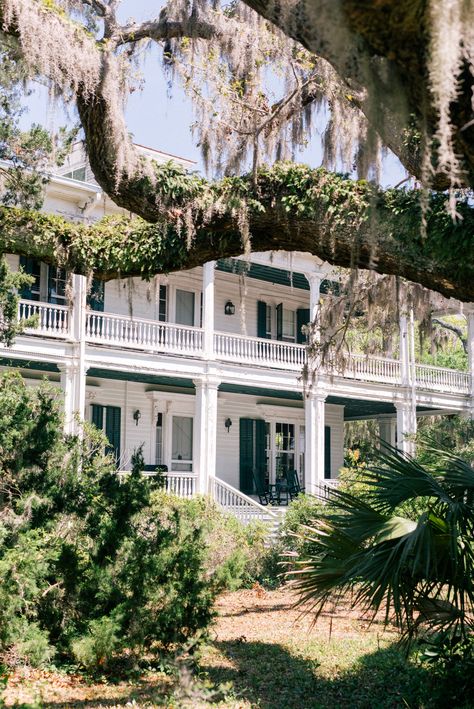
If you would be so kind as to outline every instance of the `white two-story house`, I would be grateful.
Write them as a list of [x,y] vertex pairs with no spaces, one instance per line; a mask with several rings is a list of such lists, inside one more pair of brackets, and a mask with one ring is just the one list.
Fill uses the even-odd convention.
[[[8,256],[11,266],[21,266],[35,278],[33,284],[23,291],[19,317],[39,316],[39,326],[18,337],[14,345],[1,351],[1,367],[19,367],[27,381],[36,381],[45,376],[64,390],[67,430],[74,431],[76,413],[104,430],[120,470],[129,469],[132,452],[142,445],[147,467],[166,466],[168,488],[184,495],[210,492],[223,504],[251,511],[259,487],[274,483],[289,470],[296,470],[301,484],[308,492],[336,480],[343,461],[344,421],[369,418],[379,419],[381,437],[409,452],[413,444],[408,436],[416,431],[416,417],[430,413],[457,412],[473,415],[473,383],[474,315],[469,314],[470,373],[414,363],[408,318],[400,319],[400,356],[393,358],[353,355],[341,374],[319,372],[311,388],[305,388],[301,372],[306,361],[305,337],[302,329],[316,313],[331,269],[310,254],[277,252],[251,255],[249,263],[241,259],[211,262],[189,271],[160,276],[148,283],[136,278],[101,283],[94,281],[90,289],[85,278],[25,257]],[[94,220],[119,210],[96,184],[78,145],[61,175],[54,176],[48,186],[44,209],[77,220]],[[148,150],[156,160],[169,160],[171,156]],[[189,161],[177,159],[191,169]]]

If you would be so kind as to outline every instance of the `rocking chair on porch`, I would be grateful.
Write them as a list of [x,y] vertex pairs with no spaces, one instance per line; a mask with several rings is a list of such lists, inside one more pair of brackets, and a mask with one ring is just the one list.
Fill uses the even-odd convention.
[[274,487],[260,480],[260,476],[257,470],[253,468],[252,475],[255,491],[259,499],[260,504],[264,506],[271,505],[277,505],[278,501],[275,496],[273,488]]
[[289,470],[286,475],[287,483],[287,491],[291,501],[300,494],[305,492],[305,488],[301,487],[297,471],[295,470]]

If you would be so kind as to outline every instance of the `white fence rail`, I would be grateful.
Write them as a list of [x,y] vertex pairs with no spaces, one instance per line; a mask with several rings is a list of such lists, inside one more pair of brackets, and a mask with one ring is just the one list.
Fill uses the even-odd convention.
[[[163,487],[166,492],[182,498],[191,498],[197,493],[197,474],[193,473],[169,472],[162,472],[160,475],[164,481]],[[118,474],[121,478],[130,475],[130,463],[118,467],[120,468]],[[144,471],[143,474],[146,477],[153,477],[159,474],[157,473],[153,471]]]
[[469,393],[469,376],[467,372],[458,371],[430,365],[415,364],[415,372],[416,385],[421,388],[425,388],[430,390],[447,391],[452,391],[465,393]]
[[[202,357],[204,333],[202,328],[117,315],[109,313],[89,311],[86,318],[86,339],[90,342],[125,348],[132,348],[155,352]],[[227,333],[215,332],[214,337],[214,353],[219,360],[296,371],[300,371],[306,362],[306,350],[304,345]],[[20,322],[36,317],[37,325],[26,329],[26,333],[49,337],[66,338],[70,336],[70,310],[65,306],[26,300],[20,300],[18,314]],[[380,357],[351,354],[344,370],[339,372],[337,376],[370,382],[378,382],[397,385],[401,383],[401,368],[399,360]],[[469,394],[469,374],[465,372],[429,365],[415,364],[416,387],[427,390],[464,394]]]
[[203,333],[201,328],[173,324],[142,319],[137,319],[105,313],[88,312],[86,322],[86,339],[93,342],[116,345],[123,347],[131,347],[149,350],[192,355],[202,355]]
[[168,473],[163,473],[166,484],[166,491],[183,498],[189,498],[194,496],[197,491],[197,474],[193,473],[176,473],[170,472]]
[[279,519],[279,515],[267,507],[263,506],[254,500],[223,481],[211,475],[209,481],[209,494],[214,501],[227,512],[231,513],[239,519],[244,524],[248,524],[256,521],[276,523]]
[[214,347],[216,356],[220,359],[288,369],[300,370],[306,362],[306,351],[305,346],[285,342],[224,333],[214,333]]
[[28,320],[34,317],[36,321],[35,325],[26,329],[29,334],[39,334],[44,336],[63,337],[67,337],[69,333],[69,309],[65,306],[25,300],[20,300],[18,308],[18,319],[21,321]]
[[349,357],[346,369],[342,372],[342,376],[349,377],[362,380],[386,382],[399,382],[401,377],[401,369],[399,360],[379,357],[351,354]]
[[316,484],[316,489],[314,490],[314,494],[321,499],[326,501],[329,500],[332,490],[337,489],[340,483],[340,480],[336,478],[332,479],[326,479]]

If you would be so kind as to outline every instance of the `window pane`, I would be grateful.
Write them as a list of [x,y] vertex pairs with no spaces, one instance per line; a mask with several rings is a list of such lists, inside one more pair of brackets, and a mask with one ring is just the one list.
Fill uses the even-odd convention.
[[275,470],[277,479],[285,477],[287,472],[295,468],[295,457],[294,453],[295,447],[295,428],[294,424],[284,423],[276,423],[275,432],[275,447],[276,451],[275,462]]
[[157,417],[156,426],[156,439],[155,460],[155,464],[159,465],[163,464],[163,417],[162,413],[158,413]]
[[267,338],[271,338],[272,330],[272,306],[270,305],[266,305],[266,334]]
[[53,266],[49,266],[48,302],[61,305],[65,304],[66,298],[66,285],[67,275],[65,270],[61,268]]
[[167,320],[167,300],[168,290],[166,285],[160,285],[159,290],[159,321],[166,322]]
[[282,332],[284,340],[295,340],[295,311],[291,310],[283,309],[283,323]]
[[177,289],[176,294],[176,323],[190,326],[194,325],[194,292]]
[[193,444],[193,421],[192,417],[184,417],[174,416],[172,424],[172,469],[178,471],[192,471]]

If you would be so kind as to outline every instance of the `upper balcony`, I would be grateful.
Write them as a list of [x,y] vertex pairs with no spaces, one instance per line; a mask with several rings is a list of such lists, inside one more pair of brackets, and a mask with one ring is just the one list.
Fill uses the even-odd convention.
[[[85,319],[85,341],[91,344],[107,347],[148,352],[153,356],[161,354],[191,358],[210,359],[248,366],[300,372],[307,361],[306,347],[300,344],[223,332],[213,331],[210,341],[205,337],[205,328],[88,310]],[[27,329],[27,334],[49,338],[72,339],[70,309],[66,306],[26,300],[21,300],[19,307],[19,319],[24,320],[36,316],[37,326]],[[402,368],[400,360],[382,357],[351,354],[343,371],[334,374],[353,380],[398,385],[402,385]],[[466,372],[418,363],[414,365],[414,383],[418,388],[429,391],[468,395],[470,390],[470,375]]]

